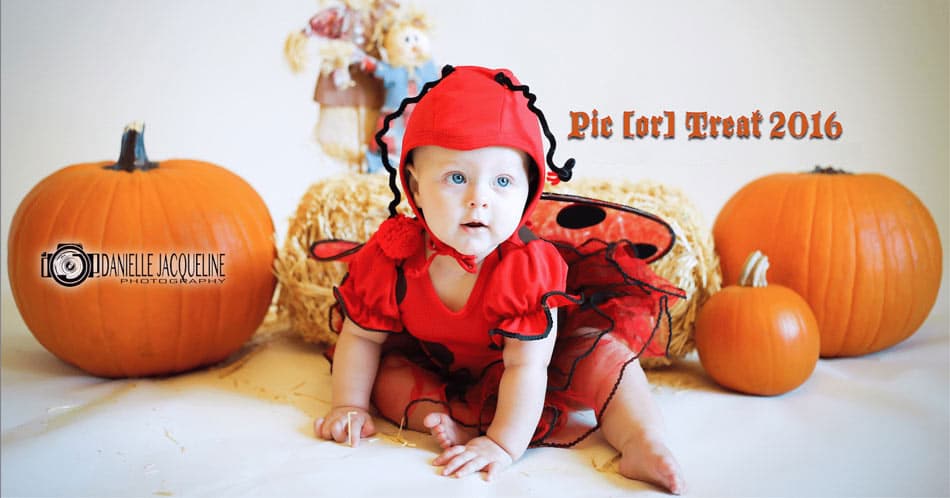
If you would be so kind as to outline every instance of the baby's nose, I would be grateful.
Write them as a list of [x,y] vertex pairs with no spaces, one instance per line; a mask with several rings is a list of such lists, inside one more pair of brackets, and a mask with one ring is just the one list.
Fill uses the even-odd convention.
[[478,186],[474,184],[469,190],[467,198],[467,203],[470,208],[475,208],[479,207],[484,208],[488,206],[488,193]]

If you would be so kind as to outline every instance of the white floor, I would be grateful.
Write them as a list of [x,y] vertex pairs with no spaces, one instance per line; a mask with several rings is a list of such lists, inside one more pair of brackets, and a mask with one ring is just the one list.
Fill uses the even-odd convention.
[[[86,376],[47,353],[26,330],[9,295],[2,298],[2,465],[1,496],[176,496],[337,496],[360,497],[403,496],[566,496],[643,496],[660,493],[656,489],[593,467],[608,462],[614,453],[598,435],[573,450],[535,449],[491,484],[476,476],[458,480],[440,477],[429,463],[437,447],[422,434],[407,434],[412,446],[402,446],[382,433],[354,449],[315,440],[310,433],[311,420],[325,411],[329,394],[328,365],[317,348],[280,335],[227,366],[164,379],[108,381]],[[759,398],[724,392],[705,377],[694,355],[674,370],[651,374],[656,396],[667,421],[670,445],[683,466],[692,496],[950,496],[950,385],[948,311],[938,306],[923,327],[912,338],[887,351],[859,358],[821,361],[811,379],[802,387],[781,397]],[[394,434],[397,428],[382,423],[383,433]]]

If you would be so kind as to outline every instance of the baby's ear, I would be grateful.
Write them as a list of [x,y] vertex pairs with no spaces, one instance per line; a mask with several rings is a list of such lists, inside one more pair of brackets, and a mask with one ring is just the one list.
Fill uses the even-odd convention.
[[405,171],[407,175],[407,183],[409,186],[410,191],[413,196],[416,196],[418,193],[418,183],[415,177],[415,169],[413,163],[408,163],[406,166]]

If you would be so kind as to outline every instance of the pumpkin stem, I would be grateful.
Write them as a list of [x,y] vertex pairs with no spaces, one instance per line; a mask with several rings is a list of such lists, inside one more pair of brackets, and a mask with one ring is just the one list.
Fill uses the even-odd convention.
[[146,154],[144,144],[144,123],[140,122],[134,122],[127,125],[123,133],[119,158],[116,163],[104,167],[104,168],[118,171],[134,172],[136,170],[146,171],[158,167],[158,163],[149,161]]
[[822,167],[819,165],[815,165],[814,169],[809,173],[814,174],[836,175],[841,174],[850,175],[854,173],[845,170],[833,168],[832,166]]
[[749,256],[744,265],[738,283],[740,286],[751,287],[765,287],[769,285],[766,278],[766,273],[769,267],[769,262],[767,257],[761,252],[756,250]]

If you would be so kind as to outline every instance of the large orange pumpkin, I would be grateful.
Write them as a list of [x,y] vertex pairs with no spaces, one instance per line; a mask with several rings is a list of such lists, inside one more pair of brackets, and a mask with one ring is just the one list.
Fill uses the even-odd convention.
[[713,233],[725,283],[735,283],[745,257],[756,248],[769,255],[774,267],[770,280],[793,289],[807,300],[817,318],[821,335],[821,355],[827,357],[860,355],[888,348],[912,335],[925,320],[936,300],[942,273],[942,249],[935,223],[927,209],[915,195],[896,181],[879,174],[849,174],[837,170],[817,168],[811,173],[771,175],[755,180],[738,191],[723,207],[714,224]]
[[811,375],[819,358],[819,329],[814,315],[806,302],[798,294],[784,286],[767,284],[766,277],[769,261],[757,250],[749,258],[737,285],[730,285],[710,297],[700,310],[696,321],[695,342],[702,366],[716,382],[731,389],[750,394],[771,396],[788,392],[805,382]]
[[41,180],[23,199],[12,220],[8,241],[8,272],[14,299],[28,328],[45,348],[65,361],[97,376],[120,377],[175,373],[220,361],[241,347],[261,323],[271,301],[276,281],[271,267],[276,254],[273,223],[262,199],[246,181],[219,166],[199,161],[179,159],[155,163],[146,160],[140,126],[127,128],[119,161],[79,164],[66,167]]

